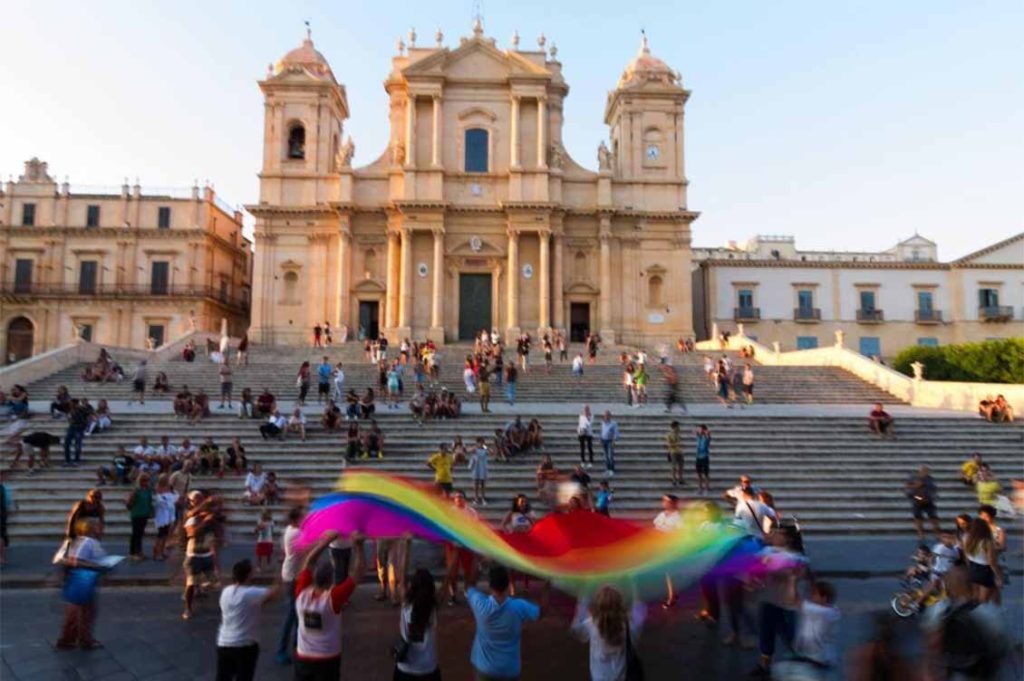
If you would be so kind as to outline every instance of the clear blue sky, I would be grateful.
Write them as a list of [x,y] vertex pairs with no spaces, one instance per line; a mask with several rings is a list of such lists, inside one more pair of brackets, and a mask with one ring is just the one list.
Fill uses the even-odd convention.
[[[531,47],[542,30],[556,44],[571,89],[566,105],[565,142],[570,154],[589,168],[595,165],[595,148],[607,132],[602,120],[605,96],[637,49],[641,26],[647,29],[653,52],[680,71],[692,94],[686,117],[690,207],[704,213],[695,226],[695,244],[714,245],[760,233],[793,234],[803,248],[882,249],[917,230],[939,242],[941,258],[955,257],[1023,230],[1024,181],[1024,1],[739,2],[484,0],[485,31],[505,47],[514,28]],[[473,2],[157,2],[6,2],[0,21],[0,174],[18,174],[25,159],[37,154],[74,183],[119,184],[123,176],[140,177],[144,186],[177,186],[210,177],[225,200],[241,204],[255,200],[261,151],[262,107],[257,82],[270,62],[301,42],[304,19],[312,20],[315,41],[347,88],[352,116],[346,127],[357,143],[356,165],[375,159],[388,138],[383,84],[397,38],[415,25],[421,43],[431,43],[439,25],[451,46],[470,31]]]

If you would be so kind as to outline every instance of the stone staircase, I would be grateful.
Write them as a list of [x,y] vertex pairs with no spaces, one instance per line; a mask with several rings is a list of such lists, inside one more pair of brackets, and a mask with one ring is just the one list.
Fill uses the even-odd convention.
[[[831,536],[857,534],[909,534],[912,529],[902,486],[906,476],[924,462],[931,465],[940,489],[939,507],[944,523],[976,506],[974,494],[957,480],[959,466],[971,451],[981,451],[1003,481],[1022,476],[1024,424],[994,425],[975,418],[900,417],[897,440],[879,440],[868,434],[864,418],[779,417],[724,410],[717,416],[680,418],[686,438],[687,486],[673,491],[688,499],[694,494],[692,431],[698,422],[708,424],[714,435],[711,464],[714,499],[745,473],[774,494],[781,513],[797,517],[807,534]],[[250,460],[276,472],[283,482],[300,479],[311,485],[318,496],[331,490],[342,468],[342,435],[325,433],[313,422],[306,443],[291,435],[285,442],[263,442],[254,421],[241,421],[220,411],[193,428],[169,415],[118,415],[115,410],[115,425],[111,430],[87,439],[82,468],[60,468],[61,453],[53,451],[53,467],[31,476],[20,470],[8,476],[20,509],[11,517],[10,532],[13,542],[58,540],[67,510],[95,481],[95,466],[108,463],[119,443],[132,448],[143,434],[153,442],[166,433],[176,444],[187,435],[197,444],[208,435],[224,448],[232,436],[240,435]],[[662,440],[670,419],[653,406],[616,414],[624,435],[617,448],[618,473],[612,480],[614,490],[613,515],[647,520],[657,512],[660,494],[671,490]],[[378,420],[386,436],[385,459],[358,462],[359,466],[429,480],[431,475],[424,462],[437,444],[460,434],[468,444],[508,422],[509,416],[471,414],[456,420],[415,425],[404,410],[382,412]],[[480,510],[489,521],[500,521],[514,493],[529,493],[540,511],[533,475],[540,454],[534,453],[508,463],[491,462],[490,505]],[[531,405],[521,416],[541,418],[548,451],[558,467],[568,473],[579,457],[572,409],[553,414],[541,405]],[[238,541],[248,541],[258,510],[241,505],[242,479],[230,474],[226,478],[198,477],[194,487],[219,490],[229,499],[229,535]],[[109,539],[126,542],[129,521],[123,503],[129,488],[106,486]],[[29,427],[63,436],[63,423],[38,415]],[[462,465],[455,475],[458,488],[472,488],[468,473]],[[598,450],[592,475],[599,481],[603,468]],[[284,523],[284,507],[274,509],[277,521]]]
[[[296,397],[295,377],[301,362],[308,359],[315,366],[325,354],[332,363],[344,361],[347,387],[362,392],[367,386],[378,387],[377,369],[367,361],[360,345],[350,343],[322,350],[315,348],[279,347],[253,349],[248,366],[233,366],[235,394],[249,386],[256,395],[266,386],[281,402],[289,402]],[[861,404],[897,401],[891,395],[838,368],[755,366],[755,396],[758,403]],[[570,363],[555,363],[550,374],[544,371],[542,352],[531,352],[532,368],[528,373],[521,373],[517,388],[519,402],[615,402],[623,399],[622,372],[617,362],[623,348],[613,347],[601,351],[597,365],[586,365],[584,378],[578,381],[571,376]],[[67,368],[29,386],[30,397],[35,400],[50,399],[60,385],[67,385],[73,396],[128,400],[131,396],[131,382],[100,384],[83,382],[80,377],[84,364]],[[158,371],[165,371],[174,390],[186,384],[193,392],[202,387],[212,398],[219,396],[218,368],[203,355],[190,364],[179,359],[149,364],[148,383],[150,388]],[[680,379],[680,396],[688,403],[714,402],[717,398],[701,367],[702,354],[687,354],[672,357]],[[440,352],[441,384],[466,397],[462,379],[463,360],[471,348],[465,345],[448,345]],[[656,358],[651,357],[649,391],[651,401],[661,401],[664,389]],[[494,385],[491,395],[497,400],[504,390]],[[411,372],[405,378],[407,394],[413,382]],[[146,399],[167,400],[172,396],[149,395]],[[124,366],[130,376],[136,364],[128,362]],[[573,345],[570,352],[571,357],[584,348]],[[506,353],[506,361],[515,355]],[[311,390],[315,400],[316,385]]]

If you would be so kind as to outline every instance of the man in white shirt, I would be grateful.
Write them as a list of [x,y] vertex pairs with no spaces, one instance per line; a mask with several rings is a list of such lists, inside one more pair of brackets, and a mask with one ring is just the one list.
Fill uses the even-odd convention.
[[245,481],[244,499],[253,505],[263,501],[263,492],[267,479],[267,475],[263,472],[261,464],[256,463],[247,475]]
[[276,584],[269,589],[248,585],[252,570],[252,564],[247,558],[235,564],[232,569],[233,583],[223,589],[220,598],[221,620],[217,637],[217,665],[216,678],[249,681],[254,679],[259,650],[258,642],[259,636],[260,609],[279,595],[280,584]]
[[297,615],[295,607],[295,593],[294,586],[303,556],[297,547],[297,543],[301,535],[301,525],[305,515],[305,511],[301,506],[290,509],[288,516],[289,523],[282,536],[282,549],[283,559],[281,569],[281,579],[285,590],[287,610],[280,634],[276,659],[279,664],[285,665],[291,663],[291,655],[295,645],[296,639]]
[[282,437],[287,424],[286,418],[281,414],[279,410],[275,410],[273,414],[269,416],[267,422],[260,426],[260,433],[264,440],[274,437]]
[[[653,522],[655,528],[659,531],[669,533],[675,531],[680,527],[681,517],[679,510],[679,501],[677,496],[673,494],[665,494],[662,498],[662,510],[655,518]],[[674,587],[670,575],[666,574],[666,585],[667,593],[666,600],[662,603],[662,607],[668,610],[677,600],[674,594]]]
[[735,506],[743,499],[743,491],[748,488],[755,497],[760,490],[753,485],[750,475],[740,475],[739,484],[729,489],[722,494],[722,499]]
[[765,518],[777,519],[773,509],[761,502],[756,498],[752,488],[748,487],[742,490],[740,498],[736,505],[734,513],[734,523],[748,534],[761,538],[765,536]]

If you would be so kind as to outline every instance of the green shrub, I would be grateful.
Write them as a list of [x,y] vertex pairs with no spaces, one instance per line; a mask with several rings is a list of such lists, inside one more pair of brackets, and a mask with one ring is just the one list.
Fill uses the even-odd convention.
[[1024,383],[1024,338],[1008,339],[950,345],[938,347],[910,346],[901,351],[893,360],[893,366],[896,370],[909,376],[913,376],[912,363],[917,362],[924,364],[924,378],[931,380],[995,383]]

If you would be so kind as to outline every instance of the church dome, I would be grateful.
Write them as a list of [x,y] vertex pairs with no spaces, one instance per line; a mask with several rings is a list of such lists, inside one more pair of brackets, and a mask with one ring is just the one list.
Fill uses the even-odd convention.
[[278,74],[294,66],[303,68],[316,75],[326,75],[332,71],[326,59],[315,47],[311,37],[311,33],[307,28],[307,35],[301,46],[290,51],[274,64],[274,73]]
[[618,82],[619,89],[652,81],[661,82],[671,85],[678,85],[681,78],[679,74],[670,68],[665,62],[651,54],[646,35],[643,35],[641,43],[641,47],[637,55],[626,67]]

